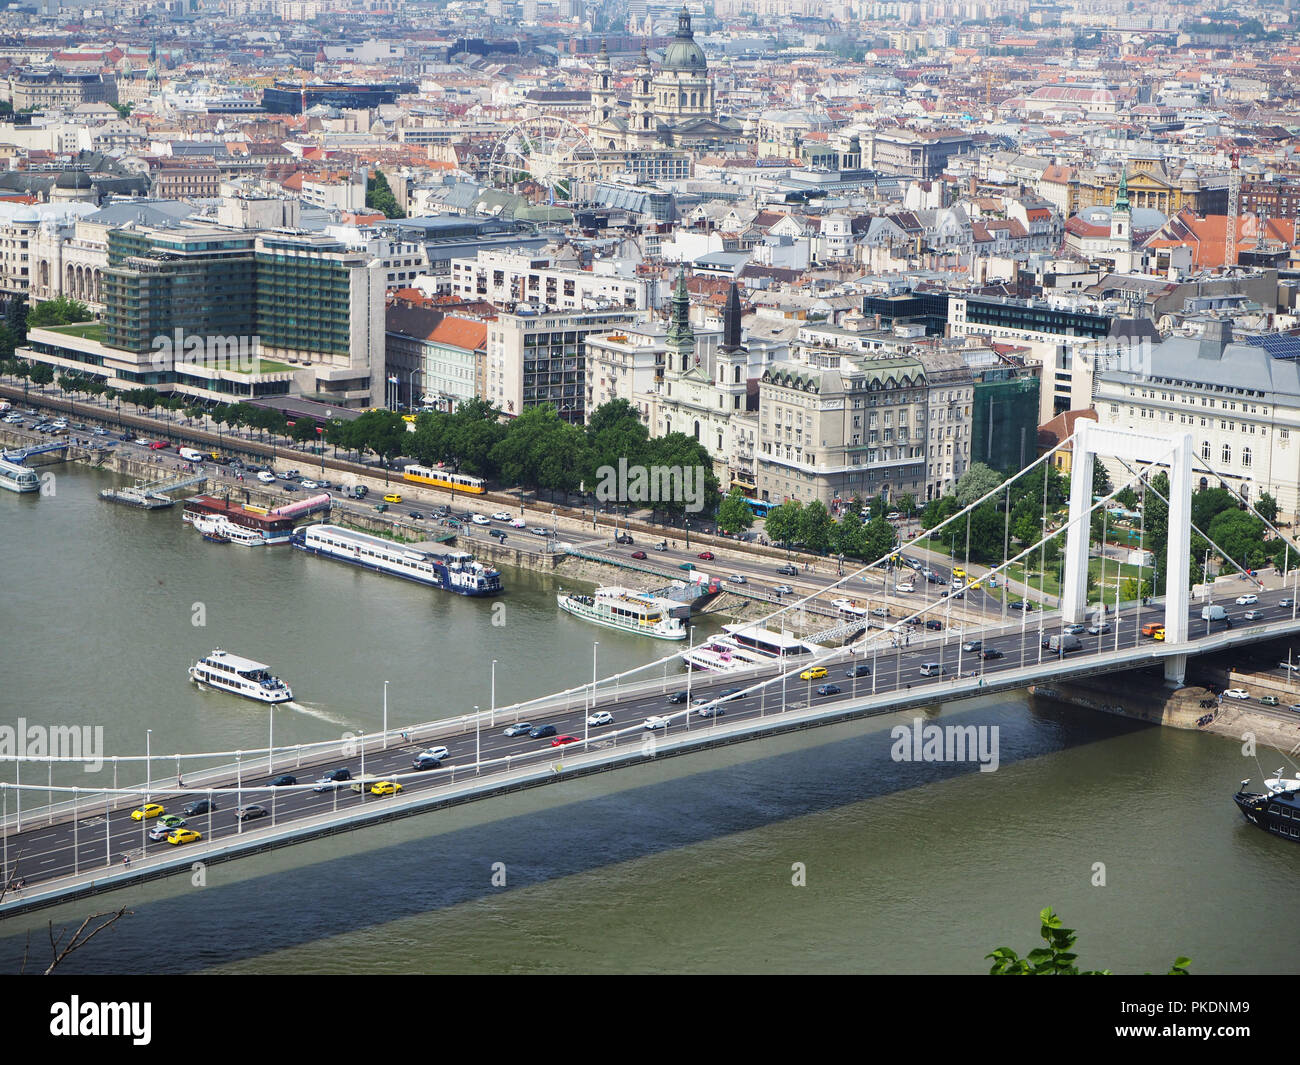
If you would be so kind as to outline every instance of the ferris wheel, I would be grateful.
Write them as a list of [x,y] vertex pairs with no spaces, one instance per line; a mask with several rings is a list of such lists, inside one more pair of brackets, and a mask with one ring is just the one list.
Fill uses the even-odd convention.
[[570,121],[556,116],[541,116],[521,121],[499,138],[494,146],[489,167],[489,180],[498,188],[514,189],[530,182],[545,190],[551,202],[573,200],[573,182],[595,176],[596,152],[585,133]]

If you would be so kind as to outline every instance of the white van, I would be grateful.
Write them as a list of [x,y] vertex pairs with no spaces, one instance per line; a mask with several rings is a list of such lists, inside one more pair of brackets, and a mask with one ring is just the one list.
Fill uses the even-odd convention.
[[939,663],[933,662],[923,663],[920,669],[921,676],[937,676],[943,673],[942,667]]
[[275,482],[276,478],[274,474],[267,470],[258,471],[257,479],[263,483],[267,483],[267,484]]
[[1224,607],[1216,605],[1208,605],[1202,609],[1201,614],[1202,620],[1211,621],[1220,621],[1225,619],[1227,615]]
[[193,448],[183,447],[178,450],[179,456],[183,459],[190,462],[205,462],[208,456],[205,453]]

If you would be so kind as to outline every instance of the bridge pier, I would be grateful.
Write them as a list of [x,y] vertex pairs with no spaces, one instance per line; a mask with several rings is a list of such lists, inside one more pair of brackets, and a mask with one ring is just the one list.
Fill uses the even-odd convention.
[[1184,686],[1188,658],[1188,654],[1177,654],[1166,658],[1164,664],[1166,685],[1171,688],[1180,688]]

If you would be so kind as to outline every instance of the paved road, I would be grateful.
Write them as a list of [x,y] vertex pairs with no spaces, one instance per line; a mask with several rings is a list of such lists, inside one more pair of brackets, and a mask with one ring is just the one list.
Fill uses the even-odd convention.
[[[553,725],[560,736],[570,735],[597,744],[640,744],[646,734],[643,722],[652,715],[672,715],[668,730],[709,728],[717,720],[699,716],[720,704],[728,721],[766,716],[784,699],[790,706],[852,704],[859,695],[934,687],[936,700],[944,699],[943,682],[959,674],[988,676],[1051,659],[1039,637],[1060,628],[1059,617],[1039,614],[1023,620],[1023,628],[1003,628],[984,638],[984,649],[1001,653],[994,659],[966,649],[960,637],[936,634],[930,644],[852,654],[842,649],[822,658],[828,677],[803,680],[795,673],[754,693],[715,704],[697,705],[701,698],[717,700],[727,688],[749,687],[756,681],[721,674],[679,673],[666,678],[650,692],[632,695],[601,686],[596,705],[614,715],[612,725],[587,725],[587,712],[580,708],[530,717],[531,722]],[[342,788],[316,792],[308,784],[324,769],[345,766],[355,775],[363,771],[361,756],[343,762],[333,759],[292,771],[301,784],[255,795],[247,789],[268,785],[268,773],[248,767],[237,782],[215,789],[217,811],[187,819],[207,839],[220,839],[315,814],[391,800]],[[411,761],[422,747],[402,742],[380,751],[372,738],[365,752],[364,773],[384,779],[401,773],[406,791],[429,790],[450,779],[463,780],[477,760],[526,759],[541,765],[564,758],[564,749],[551,747],[552,739],[503,735],[503,714],[498,711],[496,727],[473,733],[441,740],[448,748],[441,769],[415,774]],[[166,842],[147,839],[149,824],[129,820],[130,805],[116,806],[106,818],[102,803],[79,817],[75,829],[77,862],[85,869],[174,848]],[[73,872],[74,829],[70,819],[9,834],[6,845],[11,870],[30,884]],[[1109,619],[1112,632],[1081,636],[1083,648],[1069,657],[1073,660],[1098,651],[1151,643],[1140,632],[1141,624],[1163,618],[1163,608],[1130,606]],[[1250,625],[1247,610],[1260,611],[1265,621],[1297,616],[1295,605],[1280,606],[1284,591],[1260,592],[1258,604],[1223,603],[1234,626]],[[1192,642],[1224,630],[1225,622],[1204,623],[1198,602],[1190,609]],[[236,808],[254,801],[273,811],[271,816],[241,825],[235,818]],[[174,813],[205,791],[165,797],[162,805]],[[483,766],[483,778],[505,771],[505,765]],[[821,695],[816,689],[828,682],[842,690]],[[871,670],[867,676],[845,676],[863,665]],[[684,692],[684,702],[669,702],[669,695]],[[775,665],[761,675],[772,678],[781,672]],[[1284,719],[1293,716],[1283,707],[1273,711]]]

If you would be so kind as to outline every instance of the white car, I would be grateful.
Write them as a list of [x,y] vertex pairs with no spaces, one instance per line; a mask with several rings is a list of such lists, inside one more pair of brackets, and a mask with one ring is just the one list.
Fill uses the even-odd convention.
[[307,489],[316,489],[321,486],[317,482],[310,480],[302,480],[300,483],[300,487]]
[[481,514],[472,514],[471,521],[477,525],[486,525],[490,524],[491,519]]
[[909,582],[905,583],[902,583],[897,586],[897,591],[901,593],[914,593],[914,585]]
[[137,437],[134,441],[135,444],[145,446],[149,445],[152,441],[145,437]]
[[507,523],[511,521],[511,516],[504,512],[497,512],[492,515],[492,520],[500,522],[505,522]]
[[519,529],[526,528],[527,522],[522,518],[515,518],[508,521],[511,527]]
[[587,724],[591,726],[599,726],[612,724],[614,720],[612,714],[607,711],[599,711],[588,716],[587,720]]
[[669,718],[661,716],[649,716],[644,723],[644,729],[649,730],[653,730],[666,729],[670,722]]
[[1258,603],[1258,596],[1254,594],[1246,594],[1238,597],[1234,602],[1238,605],[1248,605]]
[[1223,693],[1224,697],[1241,700],[1245,700],[1250,698],[1249,692],[1246,689],[1235,688],[1225,690]]
[[436,759],[440,761],[446,759],[449,755],[449,749],[445,746],[435,746],[427,749],[421,753],[421,757],[426,756]]
[[727,579],[729,582],[742,585],[747,584],[747,580],[743,575],[735,574],[731,574]]
[[257,478],[261,483],[271,483],[275,482],[276,478],[274,474],[266,470],[258,471]]

